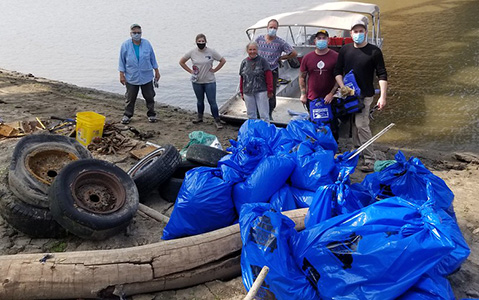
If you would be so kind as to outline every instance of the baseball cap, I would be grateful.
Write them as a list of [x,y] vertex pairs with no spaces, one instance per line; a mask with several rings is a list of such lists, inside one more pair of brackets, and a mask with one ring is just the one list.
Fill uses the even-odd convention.
[[138,24],[135,23],[130,26],[130,30],[136,27],[140,28],[142,27]]
[[359,18],[355,20],[351,23],[351,31],[355,26],[359,25],[362,26],[366,29],[367,29],[368,21],[369,20],[365,17],[361,17],[363,18]]
[[323,34],[327,36],[328,38],[329,36],[329,34],[326,30],[322,29],[320,30],[316,33],[315,37],[317,37],[320,35],[318,34]]

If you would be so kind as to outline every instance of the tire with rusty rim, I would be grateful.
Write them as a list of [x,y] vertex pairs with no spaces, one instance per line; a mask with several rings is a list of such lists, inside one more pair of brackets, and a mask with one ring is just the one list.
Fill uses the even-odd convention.
[[76,160],[66,166],[56,178],[49,191],[50,209],[54,219],[68,231],[84,239],[102,240],[119,233],[127,227],[138,209],[139,201],[138,191],[134,182],[128,174],[116,166],[106,161],[92,159]]
[[8,174],[8,181],[10,189],[19,199],[30,205],[43,208],[49,208],[48,193],[48,189],[55,178],[66,165],[74,161],[81,159],[92,158],[91,153],[76,140],[65,136],[45,134],[28,135],[21,139],[17,144],[13,152]]
[[157,149],[149,155],[148,155],[129,170],[128,173],[133,179],[138,189],[141,199],[150,193],[157,189],[160,185],[171,177],[180,163],[181,161],[181,157],[177,149],[172,145],[166,145],[165,147]]

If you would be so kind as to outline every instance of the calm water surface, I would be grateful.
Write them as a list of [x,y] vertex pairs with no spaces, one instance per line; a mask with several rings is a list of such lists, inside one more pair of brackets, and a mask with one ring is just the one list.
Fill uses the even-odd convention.
[[[239,64],[246,55],[244,47],[248,40],[243,30],[258,20],[272,14],[309,8],[326,1],[297,0],[293,1],[198,1],[174,0],[132,2],[128,1],[58,0],[43,1],[25,0],[3,0],[0,15],[0,67],[112,92],[123,93],[124,89],[118,81],[117,63],[120,44],[129,37],[129,24],[138,22],[143,28],[143,36],[153,44],[162,76],[156,100],[195,111],[195,101],[188,75],[177,63],[183,54],[195,45],[194,38],[197,33],[206,33],[208,45],[226,57],[227,63],[217,75],[218,103],[223,103],[237,89]],[[408,0],[399,1],[379,0],[383,36],[385,41],[383,50],[389,75],[389,93],[387,110],[378,114],[372,126],[375,133],[393,121],[398,125],[380,140],[392,142],[399,147],[413,147],[432,146],[437,149],[448,150],[455,149],[479,152],[479,53],[479,4],[477,0],[436,1]]]

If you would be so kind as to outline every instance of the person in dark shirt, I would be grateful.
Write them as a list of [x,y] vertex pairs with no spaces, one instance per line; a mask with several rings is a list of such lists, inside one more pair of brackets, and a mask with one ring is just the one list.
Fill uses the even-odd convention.
[[240,92],[247,108],[247,115],[249,119],[257,119],[257,115],[259,114],[260,118],[268,123],[270,122],[269,113],[269,105],[268,98],[271,98],[273,91],[273,76],[269,64],[266,59],[258,55],[258,46],[256,42],[250,42],[246,48],[248,55],[248,57],[243,60],[240,66]]
[[[386,105],[387,89],[387,75],[383,55],[380,49],[376,46],[368,43],[367,38],[367,18],[364,17],[352,23],[350,34],[351,33],[354,43],[345,45],[340,49],[338,59],[334,71],[335,78],[340,88],[344,88],[343,76],[353,69],[358,86],[361,90],[361,95],[364,99],[364,103],[365,107],[358,113],[354,114],[353,131],[353,142],[357,148],[370,139],[372,135],[369,125],[369,113],[375,91],[373,82],[375,73],[379,80],[380,96],[377,102],[377,106],[379,110],[383,109]],[[374,169],[375,155],[371,145],[363,151],[364,162],[360,169],[364,172],[372,172]]]

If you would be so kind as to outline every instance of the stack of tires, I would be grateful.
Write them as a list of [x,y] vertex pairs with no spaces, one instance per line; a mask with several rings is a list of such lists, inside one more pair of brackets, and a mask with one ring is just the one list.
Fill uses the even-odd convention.
[[0,201],[0,214],[12,227],[32,237],[47,238],[55,238],[65,236],[68,232],[85,239],[103,240],[124,230],[130,223],[139,207],[139,202],[147,197],[150,193],[159,189],[161,197],[168,202],[175,202],[186,172],[194,167],[203,166],[217,167],[218,161],[228,152],[204,145],[190,145],[186,155],[187,160],[183,161],[177,149],[171,145],[167,145],[154,151],[141,160],[127,172],[108,162],[91,158],[91,153],[73,138],[58,135],[39,134],[23,137],[14,149],[7,177],[2,178],[8,188]]
[[[58,135],[39,134],[24,137],[19,141],[14,150],[11,163],[8,172],[8,188],[0,202],[0,212],[3,218],[14,228],[33,237],[52,238],[64,236],[69,232],[82,238],[99,240],[107,238],[121,231],[127,227],[138,209],[139,201],[138,191],[132,178],[125,172],[109,162],[93,159],[89,151],[72,138]],[[7,178],[2,178],[6,185]]]

